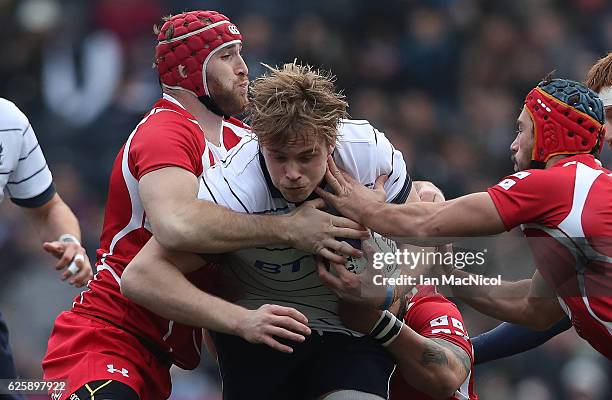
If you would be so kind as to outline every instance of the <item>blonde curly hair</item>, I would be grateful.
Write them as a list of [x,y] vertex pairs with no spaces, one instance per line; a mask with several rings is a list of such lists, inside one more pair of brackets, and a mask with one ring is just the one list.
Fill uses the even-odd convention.
[[280,68],[262,64],[268,69],[267,73],[253,81],[250,90],[250,101],[247,109],[249,123],[263,146],[281,147],[300,139],[304,139],[308,142],[318,143],[321,138],[329,145],[336,145],[340,120],[347,117],[348,104],[343,94],[336,90],[334,76],[329,72],[316,69],[307,64],[303,65],[295,61],[284,65]]

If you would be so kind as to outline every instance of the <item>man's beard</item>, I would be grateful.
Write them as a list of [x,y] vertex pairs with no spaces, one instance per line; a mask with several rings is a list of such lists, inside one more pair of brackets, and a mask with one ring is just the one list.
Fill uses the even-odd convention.
[[211,97],[224,115],[229,116],[233,116],[241,113],[245,110],[247,103],[246,95],[242,95],[236,91],[227,90],[217,79],[213,78],[209,80],[209,89]]
[[518,162],[516,158],[516,154],[512,154],[510,158],[513,163],[513,166],[514,172],[519,172],[521,170],[519,166]]

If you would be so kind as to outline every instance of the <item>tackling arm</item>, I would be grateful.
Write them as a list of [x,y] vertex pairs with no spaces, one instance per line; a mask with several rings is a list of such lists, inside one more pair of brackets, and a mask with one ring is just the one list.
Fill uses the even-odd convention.
[[139,193],[156,238],[165,247],[172,250],[202,253],[222,253],[245,248],[277,244],[286,244],[324,257],[337,262],[343,262],[343,257],[333,252],[349,255],[359,256],[360,252],[345,243],[337,241],[336,237],[359,239],[367,237],[368,233],[358,224],[345,218],[330,215],[317,209],[324,206],[323,201],[307,202],[287,216],[253,215],[235,212],[207,201],[197,199],[198,181],[195,175],[186,170],[175,167],[167,167],[148,173],[139,180]]
[[[411,238],[472,236],[496,234],[504,232],[506,228],[489,194],[484,192],[467,195],[453,200],[434,203],[422,202],[397,205],[382,202],[373,195],[371,190],[366,188],[353,178],[344,172],[340,171],[334,162],[330,159],[325,177],[331,192],[318,188],[316,191],[319,196],[345,216],[363,224],[384,236],[393,238],[397,241],[412,242]],[[375,190],[382,190],[383,184],[379,177],[374,188]]]
[[310,333],[306,317],[294,309],[275,305],[265,305],[256,310],[249,310],[202,291],[189,281],[184,274],[194,271],[202,267],[205,262],[199,255],[166,251],[153,237],[141,250],[124,271],[121,280],[121,291],[124,296],[161,316],[181,323],[239,336],[252,343],[264,343],[277,350],[290,353],[291,348],[278,342],[274,336],[300,342],[304,340],[304,336]]
[[[480,286],[469,285],[453,286],[453,294],[480,312],[497,319],[508,322],[524,325],[536,330],[546,330],[559,321],[564,315],[555,294],[537,270],[532,278],[516,282],[504,282],[499,286],[484,285]],[[471,275],[467,272],[455,269],[452,274],[462,278]]]
[[449,237],[488,235],[503,233],[506,229],[488,193],[482,192],[467,195],[459,198],[443,202],[432,203],[426,202],[399,205],[387,204],[369,204],[364,207],[362,214],[361,222],[365,225],[385,236],[399,238]]
[[[404,323],[398,336],[387,348],[396,361],[400,372],[405,381],[415,388],[437,399],[449,399],[466,379],[471,369],[471,361],[469,355],[458,346],[446,340],[439,338],[429,338],[421,335]],[[341,302],[340,315],[344,324],[348,327],[366,334],[370,332],[381,316],[382,311],[366,307]],[[391,309],[397,311],[399,301]]]
[[452,397],[456,391],[467,378],[471,368],[471,361],[467,353],[460,347],[443,339],[437,338],[428,338],[420,335],[405,324],[397,339],[389,345],[388,349],[397,361],[398,367],[402,376],[407,383],[437,399],[447,399]]

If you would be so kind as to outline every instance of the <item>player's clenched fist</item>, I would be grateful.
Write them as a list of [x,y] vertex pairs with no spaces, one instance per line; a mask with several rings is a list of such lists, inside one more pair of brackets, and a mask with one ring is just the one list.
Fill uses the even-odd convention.
[[249,310],[245,317],[240,323],[238,329],[238,335],[244,339],[251,343],[262,343],[267,345],[276,350],[286,353],[293,353],[292,348],[278,341],[279,338],[285,339],[301,343],[305,340],[305,335],[310,335],[311,331],[307,325],[308,321],[306,317],[296,309],[277,305],[266,304],[255,310]]

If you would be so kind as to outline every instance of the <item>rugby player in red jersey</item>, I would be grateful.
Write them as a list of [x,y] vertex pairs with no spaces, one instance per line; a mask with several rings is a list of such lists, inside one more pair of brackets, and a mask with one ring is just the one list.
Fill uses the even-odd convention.
[[[500,287],[454,286],[454,292],[480,311],[499,319],[542,328],[555,323],[566,313],[578,334],[605,357],[612,358],[612,282],[609,278],[612,256],[608,238],[612,235],[612,215],[609,211],[609,200],[612,195],[612,176],[596,159],[604,139],[604,107],[597,94],[580,83],[563,79],[545,79],[527,95],[523,109],[518,119],[518,134],[511,147],[516,172],[485,192],[470,194],[447,202],[394,206],[372,201],[371,195],[330,163],[328,178],[336,194],[316,191],[344,215],[390,237],[414,238],[489,235],[503,232],[520,225],[532,248],[537,266],[533,279],[512,283],[506,282]],[[511,290],[513,297],[500,296],[501,290]],[[454,270],[453,274],[461,276],[468,272]]]
[[[362,238],[365,233],[357,223],[316,210],[317,204],[305,204],[287,217],[255,216],[236,213],[197,198],[199,177],[208,167],[221,160],[250,128],[230,116],[243,112],[247,103],[248,69],[241,56],[242,37],[237,27],[225,16],[213,11],[191,11],[167,18],[158,33],[155,60],[163,95],[132,132],[119,152],[112,169],[100,247],[97,253],[97,273],[84,292],[75,298],[72,310],[64,312],[56,319],[43,363],[44,379],[67,381],[66,390],[58,394],[62,400],[74,394],[80,398],[131,399],[159,399],[169,397],[171,388],[169,369],[172,364],[189,370],[199,364],[202,331],[158,316],[128,300],[120,292],[121,278],[124,268],[152,236],[167,248],[204,253],[220,253],[245,247],[283,243],[332,259],[344,260],[340,253],[356,256],[359,252],[334,237]],[[217,330],[238,335],[252,342],[276,343],[268,329],[274,328],[280,337],[309,333],[304,315],[291,308],[276,306],[250,310],[213,298],[218,303],[207,310],[223,310],[223,315],[211,322],[207,315],[201,316]],[[207,269],[190,276],[191,281],[199,285],[207,281]]]

